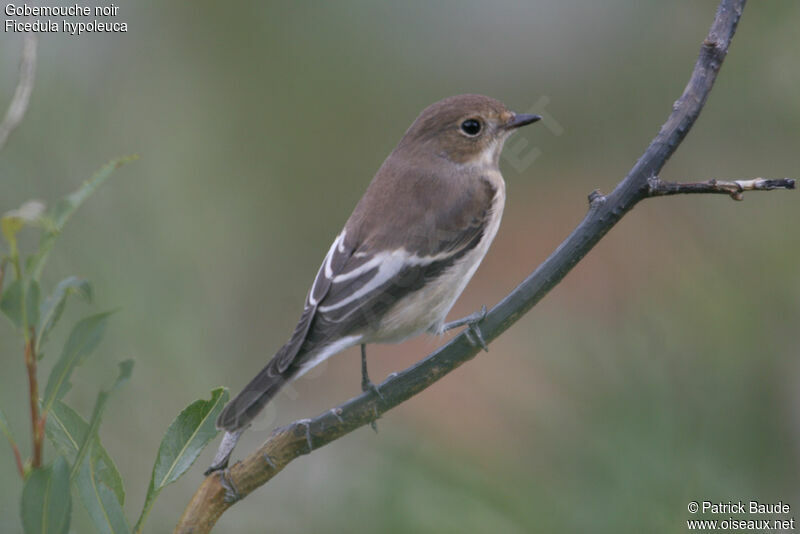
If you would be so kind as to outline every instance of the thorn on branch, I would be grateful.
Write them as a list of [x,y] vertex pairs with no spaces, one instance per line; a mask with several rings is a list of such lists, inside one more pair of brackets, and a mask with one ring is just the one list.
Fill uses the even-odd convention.
[[588,200],[591,207],[601,204],[606,201],[606,197],[601,193],[599,189],[595,189],[595,190],[591,192],[588,196]]

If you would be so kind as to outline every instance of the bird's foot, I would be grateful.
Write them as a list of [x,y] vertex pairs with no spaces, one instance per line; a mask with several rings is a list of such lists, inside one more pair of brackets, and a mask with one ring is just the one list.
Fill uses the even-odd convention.
[[363,378],[361,386],[363,392],[367,392],[369,391],[373,393],[382,400],[386,400],[385,399],[378,386],[373,383],[367,376],[365,381]]
[[301,425],[305,426],[305,436],[308,447],[308,452],[305,454],[310,454],[313,450],[313,445],[311,431],[311,419],[303,419],[297,421],[295,425]]
[[480,310],[464,317],[444,324],[442,328],[442,332],[463,326],[467,326],[467,331],[465,334],[468,340],[472,345],[481,347],[484,351],[488,352],[488,348],[478,324],[484,320],[487,314],[487,309],[484,304]]
[[366,348],[366,344],[361,344],[361,364],[362,376],[361,387],[363,392],[371,391],[382,400],[384,400],[384,398],[378,387],[370,380],[367,369]]
[[238,491],[232,478],[229,468],[224,468],[220,474],[220,483],[224,490],[225,490],[224,499],[226,503],[234,503],[241,499],[242,497]]
[[241,435],[245,429],[241,429],[232,433],[226,431],[224,436],[220,444],[211,466],[203,474],[207,476],[215,472],[226,469],[228,465],[230,457]]

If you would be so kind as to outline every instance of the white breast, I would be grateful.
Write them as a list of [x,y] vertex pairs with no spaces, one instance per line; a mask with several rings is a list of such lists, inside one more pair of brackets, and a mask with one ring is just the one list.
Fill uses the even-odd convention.
[[480,242],[461,258],[435,281],[431,282],[422,289],[405,297],[399,301],[385,314],[376,333],[370,336],[369,342],[398,342],[426,331],[439,334],[447,315],[481,263],[498,231],[505,204],[505,185],[499,171],[492,171],[487,174],[496,190],[489,216],[489,220]]

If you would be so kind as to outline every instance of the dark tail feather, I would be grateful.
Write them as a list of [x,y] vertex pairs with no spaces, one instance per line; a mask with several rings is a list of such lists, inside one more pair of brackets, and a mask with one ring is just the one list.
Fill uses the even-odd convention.
[[229,402],[220,414],[216,422],[216,427],[230,432],[234,432],[247,426],[259,413],[263,408],[291,378],[297,370],[287,369],[282,373],[277,370],[275,359],[264,368],[257,375],[233,400]]

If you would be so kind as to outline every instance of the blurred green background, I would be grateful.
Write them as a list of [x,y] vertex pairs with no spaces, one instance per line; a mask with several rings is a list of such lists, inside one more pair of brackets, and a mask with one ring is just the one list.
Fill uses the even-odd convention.
[[[485,262],[451,314],[453,318],[497,302],[554,249],[584,215],[590,190],[610,191],[637,159],[682,91],[715,10],[716,2],[548,1],[526,2],[171,3],[148,1],[122,3],[118,20],[129,23],[127,34],[46,35],[41,39],[37,81],[26,119],[0,154],[0,211],[11,209],[33,197],[53,202],[114,156],[136,152],[142,159],[121,169],[69,224],[45,274],[50,285],[72,273],[95,283],[96,305],[70,304],[70,318],[121,305],[100,348],[77,373],[67,400],[88,417],[99,383],[109,384],[121,359],[136,358],[133,380],[110,402],[101,435],[126,480],[128,515],[139,513],[161,435],[181,408],[219,384],[237,392],[289,336],[319,263],[375,171],[422,108],[445,96],[467,92],[487,93],[521,113],[538,104],[554,120],[529,128],[512,142],[530,164],[502,163],[509,196],[504,223]],[[800,511],[800,359],[800,213],[797,193],[749,193],[741,204],[719,195],[647,200],[628,215],[552,293],[481,356],[381,419],[377,436],[367,427],[291,464],[281,475],[224,515],[218,532],[642,532],[685,532],[689,500],[784,500]],[[799,2],[752,2],[745,11],[727,61],[700,119],[662,175],[670,180],[799,176],[800,166],[800,88]],[[273,402],[236,450],[240,456],[256,447],[275,425],[317,414],[360,392],[358,353],[350,349],[300,380]],[[9,324],[0,321],[0,401],[25,449],[29,448],[22,349]],[[164,492],[147,524],[151,532],[170,532],[210,461],[216,441],[184,478]],[[429,337],[371,349],[371,375],[376,379],[406,367],[444,341]],[[19,533],[19,478],[5,441],[0,448],[0,532]],[[0,33],[0,105],[4,110],[16,84],[21,34]],[[89,532],[86,513],[76,501],[73,532]],[[45,376],[54,358],[45,359],[40,373]]]

